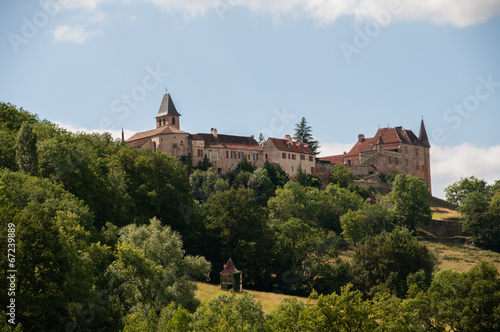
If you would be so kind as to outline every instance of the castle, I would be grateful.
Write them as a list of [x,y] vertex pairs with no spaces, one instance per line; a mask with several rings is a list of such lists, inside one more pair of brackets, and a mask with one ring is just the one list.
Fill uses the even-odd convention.
[[149,148],[154,151],[159,150],[180,159],[184,156],[190,156],[194,165],[201,161],[206,157],[210,160],[215,171],[219,174],[225,174],[235,169],[240,161],[245,158],[257,168],[263,165],[265,160],[273,163],[280,164],[290,177],[295,176],[300,166],[305,173],[314,174],[315,170],[315,161],[314,154],[307,144],[296,142],[287,134],[284,139],[274,138],[269,138],[263,146],[259,145],[253,136],[240,136],[219,134],[215,128],[211,129],[210,133],[203,133],[191,134],[180,130],[180,116],[169,93],[165,93],[156,117],[156,129],[137,133],[126,141],[126,145],[141,148]]
[[218,174],[225,174],[235,169],[239,162],[245,158],[257,168],[263,165],[265,160],[275,164],[279,164],[292,179],[300,167],[306,174],[328,175],[330,170],[337,164],[344,164],[351,168],[354,175],[365,176],[372,174],[393,172],[416,176],[426,181],[427,185],[431,190],[430,155],[430,145],[423,120],[421,121],[420,130],[418,137],[410,130],[401,127],[389,128],[380,128],[373,138],[365,138],[363,134],[358,135],[358,140],[351,150],[341,155],[336,155],[317,159],[308,144],[293,141],[291,135],[286,135],[283,139],[277,138],[268,138],[264,145],[260,146],[253,136],[220,135],[214,127],[207,133],[191,134],[180,130],[180,116],[169,93],[165,93],[156,118],[156,129],[137,133],[126,141],[126,145],[141,148],[149,148],[154,151],[158,150],[171,155],[179,159],[183,157],[191,157],[194,166],[207,157]]

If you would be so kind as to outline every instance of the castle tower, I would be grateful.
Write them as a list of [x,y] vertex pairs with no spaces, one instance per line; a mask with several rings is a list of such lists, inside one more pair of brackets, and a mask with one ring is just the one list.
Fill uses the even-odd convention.
[[156,126],[157,128],[165,126],[170,126],[180,130],[180,115],[177,111],[171,97],[169,93],[166,93],[164,96],[157,115],[155,116],[156,120]]
[[419,140],[421,144],[424,148],[424,159],[425,175],[425,179],[427,183],[429,189],[432,194],[431,180],[430,159],[430,144],[426,131],[423,119],[422,118],[421,122],[419,134]]

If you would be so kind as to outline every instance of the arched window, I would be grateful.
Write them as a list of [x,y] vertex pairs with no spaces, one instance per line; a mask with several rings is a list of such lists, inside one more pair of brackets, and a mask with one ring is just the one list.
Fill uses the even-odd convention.
[[157,146],[155,141],[153,141],[153,152],[156,152]]
[[175,125],[175,119],[173,116],[172,121],[172,125]]

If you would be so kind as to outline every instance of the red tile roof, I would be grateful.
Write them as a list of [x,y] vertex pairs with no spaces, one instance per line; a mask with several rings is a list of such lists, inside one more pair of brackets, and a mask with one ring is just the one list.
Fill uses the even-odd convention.
[[239,136],[218,134],[217,137],[212,134],[193,134],[192,137],[193,140],[199,140],[204,141],[205,147],[220,148],[224,148],[244,150],[257,150],[261,151],[262,148],[253,137],[245,136]]
[[298,153],[301,153],[314,155],[314,154],[308,144],[298,142],[294,142],[290,143],[289,141],[285,139],[273,138],[269,138],[269,139],[272,143],[278,150],[283,151]]
[[358,141],[347,154],[324,157],[320,158],[320,160],[329,161],[333,163],[342,163],[343,157],[354,157],[359,156],[360,153],[376,150],[380,138],[382,141],[384,150],[397,150],[401,144],[408,144],[424,146],[425,142],[420,141],[418,137],[410,130],[403,129],[402,127],[397,127],[393,128],[379,128],[374,137],[364,139],[360,142]]
[[132,141],[127,141],[126,144],[127,146],[138,147],[138,148],[143,146],[148,142],[150,141],[150,137],[144,137],[146,138],[139,139]]
[[162,134],[166,134],[179,133],[187,134],[187,133],[176,128],[171,126],[164,126],[152,130],[141,132],[135,134],[126,141],[128,142],[126,143],[145,138],[150,138],[150,137]]
[[225,265],[224,266],[224,270],[219,273],[222,275],[231,275],[238,271],[235,266],[231,258],[229,258],[229,259]]

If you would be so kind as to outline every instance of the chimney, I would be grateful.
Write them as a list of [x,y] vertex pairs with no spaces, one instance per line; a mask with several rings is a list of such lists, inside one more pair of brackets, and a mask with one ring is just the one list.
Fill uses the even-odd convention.
[[216,139],[218,135],[217,134],[217,129],[215,128],[211,128],[211,133]]
[[364,134],[359,134],[358,137],[358,143],[360,143],[364,141],[365,139],[365,138]]
[[288,141],[289,144],[292,144],[292,137],[289,135],[285,135],[285,138],[283,138],[287,141]]

